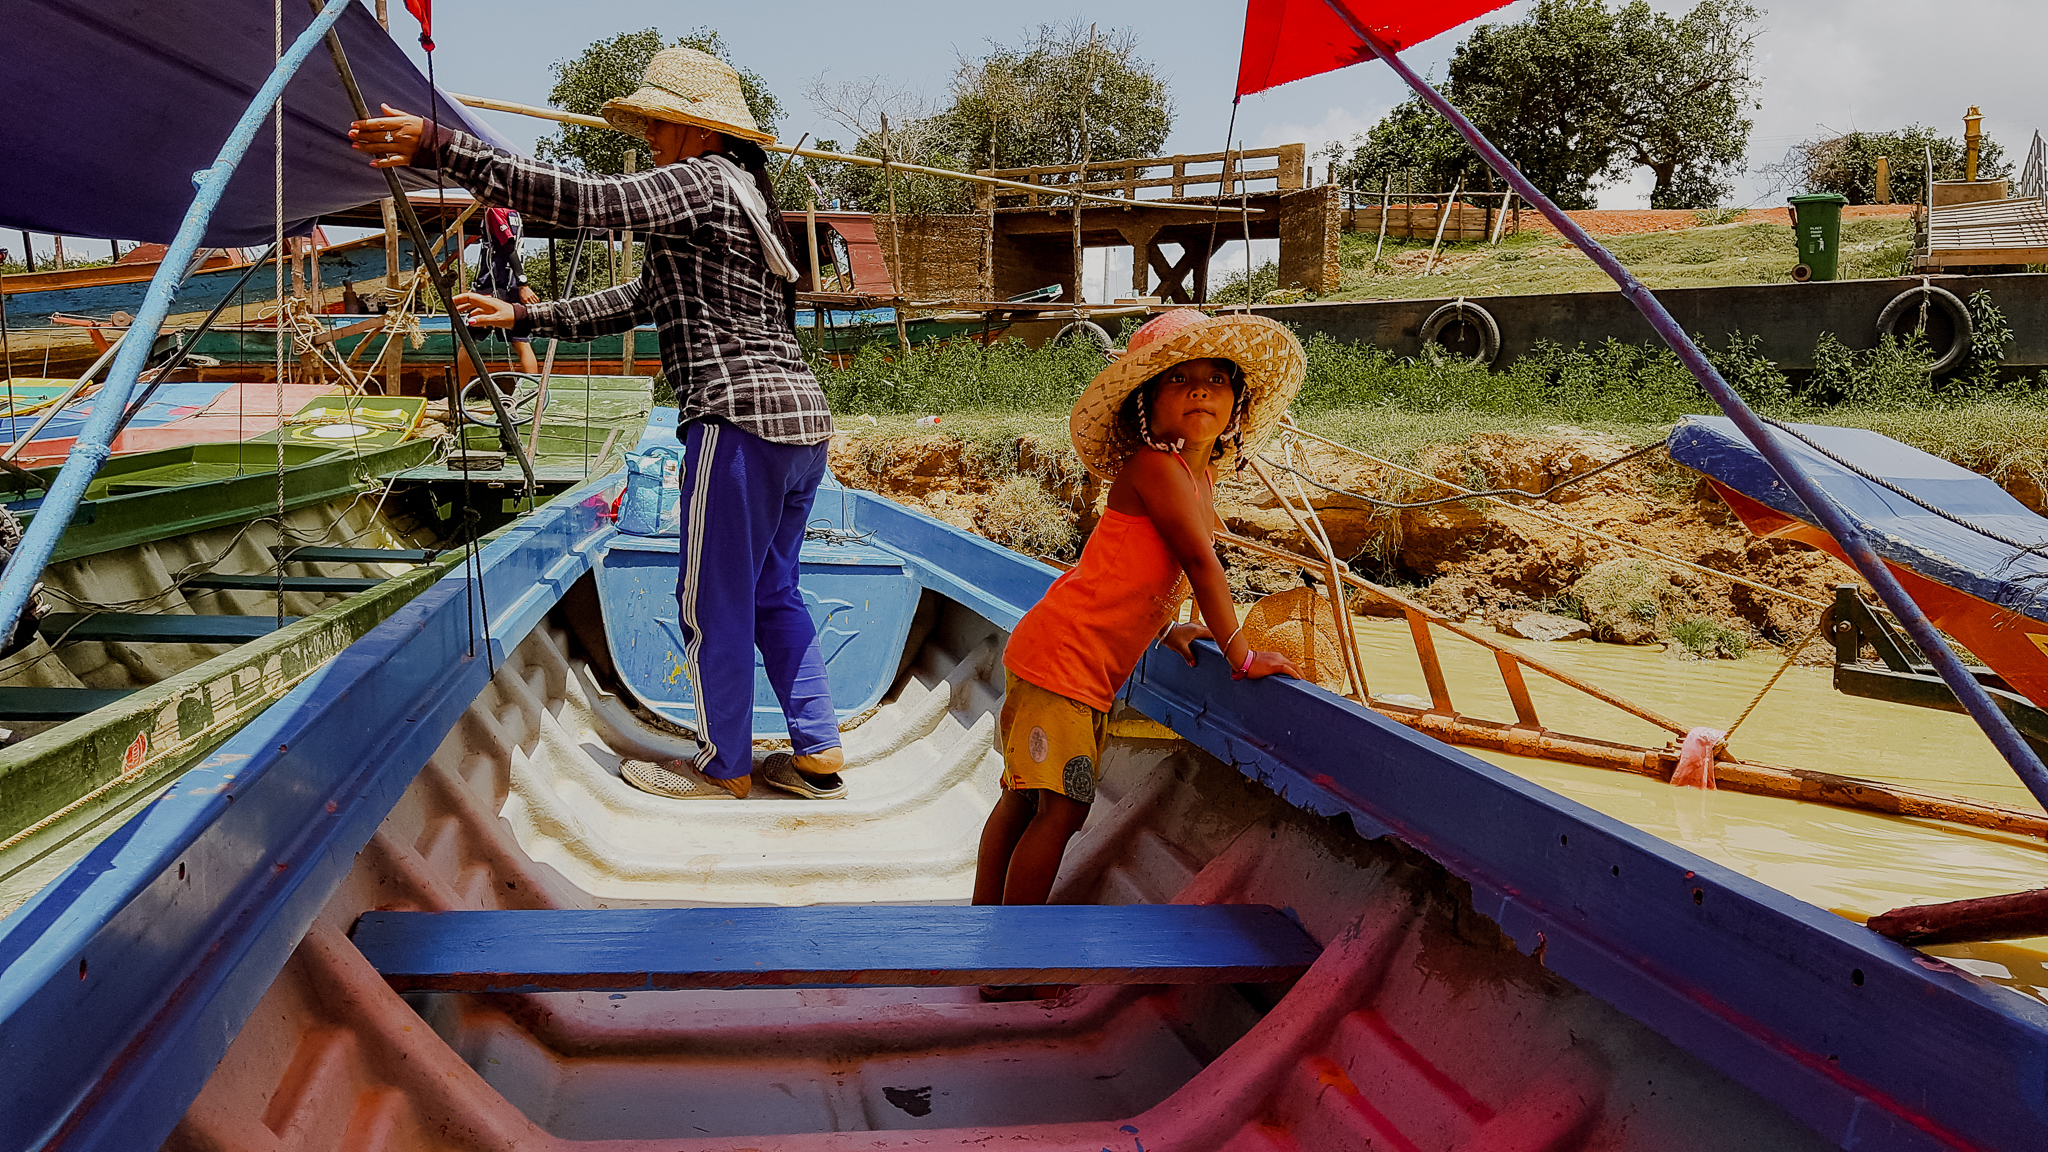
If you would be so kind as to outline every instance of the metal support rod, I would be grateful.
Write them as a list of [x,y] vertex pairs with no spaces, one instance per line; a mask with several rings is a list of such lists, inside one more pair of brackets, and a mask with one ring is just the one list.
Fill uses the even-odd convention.
[[150,283],[136,318],[119,346],[106,385],[39,509],[0,575],[0,635],[11,635],[28,603],[34,585],[66,529],[87,486],[110,455],[111,433],[125,406],[204,232],[236,169],[291,77],[347,8],[338,4],[318,14],[278,61],[225,140],[213,163],[193,177],[198,190]]
[[1769,429],[1729,385],[1661,303],[1619,261],[1528,180],[1460,111],[1411,69],[1339,0],[1324,0],[1327,6],[1424,101],[1434,107],[1518,194],[1536,208],[1569,240],[1610,276],[1711,397],[1817,519],[1900,622],[2037,801],[2048,807],[2048,770],[1871,548],[1863,531],[1817,483],[1800,470]]
[[[451,333],[479,374],[497,417],[499,438],[508,455],[516,458],[526,482],[529,502],[533,499],[537,485],[533,464],[518,437],[507,404],[459,312],[455,310],[453,286],[445,270],[430,258],[423,263],[449,312]],[[351,101],[358,120],[372,116],[352,72],[332,20],[327,20],[324,38],[341,81]],[[380,168],[401,221],[418,251],[429,252],[428,238],[393,169]],[[333,8],[346,8],[348,0],[328,5],[325,0],[308,0],[318,19]],[[452,404],[460,397],[451,397]]]

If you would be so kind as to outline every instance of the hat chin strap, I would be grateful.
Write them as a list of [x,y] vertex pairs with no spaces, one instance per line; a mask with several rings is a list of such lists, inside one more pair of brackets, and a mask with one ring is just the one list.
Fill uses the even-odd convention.
[[1184,438],[1176,439],[1170,447],[1159,442],[1153,438],[1149,428],[1149,422],[1142,402],[1139,406],[1138,417],[1140,436],[1145,445],[1157,451],[1169,453],[1177,453],[1182,450],[1186,442]]

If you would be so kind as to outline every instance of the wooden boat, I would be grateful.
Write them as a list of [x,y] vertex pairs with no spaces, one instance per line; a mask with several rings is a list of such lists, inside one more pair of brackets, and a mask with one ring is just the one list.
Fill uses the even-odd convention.
[[[827,673],[850,716],[846,799],[671,802],[634,793],[616,777],[618,762],[686,749],[661,590],[675,542],[621,536],[608,518],[617,476],[581,486],[491,540],[476,571],[450,574],[295,688],[0,926],[0,1047],[19,1070],[0,1127],[20,1147],[649,1149],[1028,1148],[2035,1148],[2048,1136],[2038,1071],[2048,1064],[2048,1007],[1680,849],[1309,685],[1279,679],[1231,685],[1219,658],[1148,657],[1127,687],[1091,823],[1069,850],[1053,909],[960,908],[995,774],[991,750],[1004,637],[1052,570],[864,492],[825,489],[803,582],[836,648]],[[985,1004],[972,984],[1073,984],[1055,1000]]]
[[[104,319],[139,310],[148,284],[157,271],[156,263],[119,263],[91,268],[46,271],[0,277],[0,302],[4,302],[9,327],[14,330],[49,326],[58,315]],[[381,282],[385,274],[385,250],[380,236],[323,247],[318,253],[322,286],[336,290],[344,283]],[[180,307],[204,311],[229,296],[249,266],[249,259],[215,250],[178,293]],[[259,274],[250,280],[243,293],[250,305],[273,301],[274,282]],[[409,259],[409,243],[403,253]]]
[[[1880,556],[1932,622],[1981,659],[2000,678],[1997,687],[2017,692],[2037,708],[2048,707],[2048,559],[2032,548],[2048,538],[2048,522],[1986,477],[1871,431],[1796,423],[1776,433],[1796,459],[1862,522]],[[1671,458],[1700,472],[1754,535],[1798,541],[1842,558],[1842,551],[1758,453],[1724,418],[1695,416],[1684,419],[1671,435]]]
[[[532,507],[491,492],[492,484],[437,481],[439,443],[414,437],[424,404],[421,399],[320,395],[266,436],[242,443],[210,443],[116,457],[97,476],[41,578],[45,611],[22,647],[0,661],[0,723],[8,726],[0,752],[0,916],[77,860],[228,735],[463,560],[464,532],[494,529]],[[650,380],[608,380],[586,425],[584,391],[565,379],[538,441],[543,500],[601,461],[564,454],[567,444],[637,435],[647,419]],[[6,506],[24,520],[34,519],[43,492],[1,476],[0,495],[11,480],[18,486]],[[32,473],[48,482],[53,465]]]

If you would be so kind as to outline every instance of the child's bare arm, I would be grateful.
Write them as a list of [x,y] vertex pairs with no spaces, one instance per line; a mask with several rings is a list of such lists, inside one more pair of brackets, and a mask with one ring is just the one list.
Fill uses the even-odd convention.
[[[1215,553],[1213,540],[1216,518],[1213,506],[1205,494],[1197,490],[1186,470],[1166,453],[1140,450],[1125,467],[1150,519],[1189,579],[1198,610],[1212,638],[1219,640],[1231,669],[1244,668],[1247,656],[1254,656],[1249,674],[1255,677],[1281,672],[1301,678],[1292,664],[1277,653],[1252,653],[1248,639],[1239,634],[1239,623],[1223,568]],[[1188,656],[1184,644],[1174,646]]]

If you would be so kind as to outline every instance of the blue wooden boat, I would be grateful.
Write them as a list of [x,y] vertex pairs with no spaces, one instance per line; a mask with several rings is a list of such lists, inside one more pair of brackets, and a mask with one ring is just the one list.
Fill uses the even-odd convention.
[[[8,327],[16,330],[50,325],[56,315],[102,320],[138,311],[157,265],[151,264],[118,265],[0,277],[0,303],[4,303]],[[381,283],[386,271],[383,239],[374,237],[330,246],[319,252],[322,287],[336,289],[345,283]],[[215,258],[189,277],[179,295],[180,307],[197,312],[212,307],[232,292],[248,267],[247,261]],[[274,299],[274,281],[259,275],[251,278],[242,294],[251,306]],[[402,259],[409,267],[411,244],[402,244]]]
[[[17,1074],[0,1107],[0,1147],[676,1149],[1025,1146],[1037,1148],[2040,1148],[2048,1138],[2048,1004],[1914,951],[1304,683],[1232,684],[1213,650],[1194,667],[1155,652],[1129,682],[1091,825],[1072,846],[1054,901],[1091,908],[961,909],[980,816],[994,796],[993,734],[1004,635],[1051,579],[1051,569],[864,492],[826,488],[802,576],[819,621],[844,642],[828,667],[836,698],[852,706],[845,800],[667,801],[634,793],[616,777],[619,761],[688,749],[660,573],[672,541],[622,536],[608,516],[618,476],[592,482],[493,538],[476,573],[452,573],[306,680],[0,925],[0,1050]],[[969,985],[998,979],[1075,985],[1054,1001],[984,1004]],[[667,932],[689,946],[654,956],[638,943]]]

